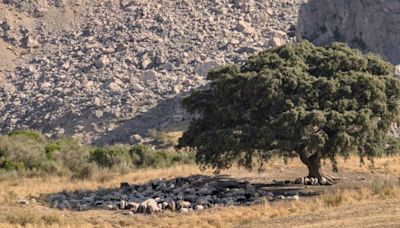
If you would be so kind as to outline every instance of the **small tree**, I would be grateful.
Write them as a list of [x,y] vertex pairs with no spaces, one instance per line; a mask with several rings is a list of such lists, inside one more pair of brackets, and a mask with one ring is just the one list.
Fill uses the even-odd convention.
[[234,163],[251,169],[256,159],[261,163],[275,156],[286,158],[299,157],[309,170],[308,176],[321,180],[324,176],[320,171],[322,159],[331,159],[336,170],[336,157],[341,156],[347,158],[353,153],[365,158],[371,159],[382,154],[386,148],[389,129],[392,123],[398,121],[400,110],[399,100],[400,92],[400,81],[391,76],[393,67],[376,55],[370,54],[363,55],[360,51],[348,48],[345,44],[334,43],[326,47],[317,47],[306,41],[263,51],[251,57],[242,65],[230,65],[209,72],[208,79],[212,81],[207,89],[196,91],[183,100],[183,106],[195,116],[188,129],[179,140],[178,148],[188,148],[196,150],[196,161],[203,167],[211,167],[217,169],[230,168]]

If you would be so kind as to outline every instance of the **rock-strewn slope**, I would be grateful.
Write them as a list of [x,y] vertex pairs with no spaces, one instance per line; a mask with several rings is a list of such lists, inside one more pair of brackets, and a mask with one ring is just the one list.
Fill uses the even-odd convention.
[[302,6],[299,15],[298,34],[299,38],[307,39],[319,45],[324,45],[336,41],[346,42],[352,47],[381,54],[385,58],[395,64],[400,64],[400,50],[399,46],[400,40],[400,34],[398,31],[400,20],[400,1],[392,0],[311,0],[308,3]]
[[222,64],[241,62],[245,58],[263,48],[278,45],[293,38],[298,8],[302,0],[192,0],[174,1],[131,0],[109,1],[104,0],[90,1],[16,1],[8,0],[3,3],[29,15],[36,17],[34,27],[13,26],[13,20],[0,17],[0,42],[4,43],[11,49],[16,48],[25,49],[29,57],[26,63],[18,66],[15,71],[7,74],[7,83],[0,84],[0,130],[5,132],[18,128],[30,128],[41,129],[50,136],[72,135],[83,141],[100,143],[127,142],[131,134],[138,133],[144,134],[150,128],[161,128],[175,122],[181,121],[185,116],[179,105],[179,95],[205,84],[205,77],[209,69]]

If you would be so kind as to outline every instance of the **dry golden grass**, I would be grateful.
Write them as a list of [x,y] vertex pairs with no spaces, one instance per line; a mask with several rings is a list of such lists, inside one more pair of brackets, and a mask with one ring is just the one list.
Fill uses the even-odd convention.
[[[299,201],[287,201],[248,207],[234,207],[213,209],[183,214],[171,213],[166,213],[155,215],[143,215],[125,216],[114,211],[93,210],[84,212],[62,211],[51,209],[44,205],[37,203],[26,205],[19,205],[15,203],[18,199],[33,198],[38,198],[43,194],[51,194],[63,191],[70,191],[79,189],[88,190],[94,190],[100,187],[107,188],[118,187],[120,182],[125,181],[138,184],[159,178],[173,178],[179,176],[187,176],[200,174],[213,175],[211,170],[202,172],[195,166],[188,165],[164,169],[154,169],[144,170],[122,176],[111,174],[106,178],[101,176],[94,180],[80,181],[72,181],[61,178],[24,178],[0,182],[0,227],[26,226],[31,227],[151,227],[267,227],[271,226],[278,227],[298,226],[311,227],[317,227],[325,225],[334,226],[340,225],[357,226],[368,220],[374,225],[377,221],[388,226],[400,225],[400,221],[393,220],[393,215],[400,216],[400,187],[396,184],[383,181],[374,182],[368,186],[362,187],[347,186],[347,188],[334,188],[326,194],[313,198],[303,198]],[[368,165],[360,166],[357,158],[351,158],[344,162],[340,161],[343,172],[370,173],[371,171],[398,177],[400,164],[396,163],[400,157],[376,159],[375,168],[371,169]],[[268,170],[279,172],[283,170],[294,170],[305,169],[299,161],[295,160],[284,166],[282,161],[273,161],[267,166]],[[256,177],[260,174],[234,168],[223,172],[224,174],[240,178]],[[392,214],[377,211],[377,206],[392,210]],[[364,220],[351,219],[351,216],[358,216]]]

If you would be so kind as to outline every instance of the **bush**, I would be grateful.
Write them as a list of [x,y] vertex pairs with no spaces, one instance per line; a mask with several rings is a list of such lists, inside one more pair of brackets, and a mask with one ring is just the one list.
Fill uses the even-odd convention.
[[13,134],[9,136],[0,136],[0,163],[4,163],[6,160],[10,163],[8,164],[15,163],[23,164],[24,167],[28,169],[38,169],[42,163],[46,161],[44,150],[44,145],[35,139],[31,137],[24,134]]
[[117,166],[128,166],[128,167],[133,165],[132,160],[127,149],[121,146],[117,147],[100,147],[91,152],[89,158],[89,162],[95,162],[99,167],[106,168],[111,168]]
[[98,166],[92,163],[87,163],[82,166],[76,169],[73,174],[72,179],[78,179],[80,180],[85,179],[89,179],[95,176],[95,175],[98,171]]
[[[194,159],[192,155],[183,153],[177,153],[173,151],[156,151],[150,147],[142,146],[136,146],[129,148],[122,145],[105,147],[94,147],[82,145],[73,139],[69,138],[65,138],[56,140],[47,140],[40,132],[30,131],[16,131],[6,135],[0,136],[0,179],[7,176],[12,173],[16,176],[46,176],[50,175],[63,176],[67,176],[76,179],[85,179],[93,177],[96,172],[108,172],[126,174],[134,168],[161,167],[166,167],[178,164],[184,164],[193,163]],[[99,170],[100,167],[105,170]]]
[[166,132],[162,131],[158,131],[157,129],[149,129],[148,132],[148,136],[153,139],[156,143],[166,147],[171,147],[176,145],[176,142],[168,136]]
[[129,152],[132,158],[134,165],[139,168],[154,167],[154,168],[163,167],[168,167],[177,164],[189,164],[194,162],[194,156],[190,154],[173,152],[174,151],[156,151],[148,147],[142,145],[138,145],[131,148]]
[[129,152],[132,159],[134,165],[139,168],[148,167],[154,165],[155,161],[155,152],[151,149],[148,147],[142,145],[138,145],[132,147]]
[[17,130],[9,133],[8,136],[14,136],[19,135],[24,136],[31,139],[36,141],[39,142],[44,142],[45,140],[45,138],[41,132],[33,130]]
[[53,160],[54,158],[54,153],[57,151],[61,150],[61,141],[54,141],[56,142],[52,142],[46,145],[45,150],[47,159],[49,160]]
[[70,170],[73,175],[77,174],[81,172],[87,164],[88,162],[90,148],[81,145],[73,139],[67,138],[65,139],[58,140],[54,142],[59,147],[53,151],[51,151],[51,155],[56,163]]
[[22,162],[14,162],[9,160],[5,160],[0,164],[0,168],[7,170],[5,171],[21,170],[25,168],[24,163]]

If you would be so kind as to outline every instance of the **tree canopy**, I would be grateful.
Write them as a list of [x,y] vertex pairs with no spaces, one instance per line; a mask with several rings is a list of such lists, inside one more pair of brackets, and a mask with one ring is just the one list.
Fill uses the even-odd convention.
[[303,41],[265,50],[247,59],[243,65],[228,65],[211,71],[208,76],[210,83],[207,88],[195,91],[183,100],[183,106],[195,116],[188,129],[179,140],[178,148],[189,148],[196,151],[196,160],[201,166],[219,169],[230,168],[234,163],[251,169],[256,160],[262,162],[276,156],[287,158],[298,157],[309,168],[309,177],[322,178],[320,168],[322,159],[331,159],[336,168],[336,158],[340,156],[347,157],[351,154],[356,154],[363,158],[371,159],[382,154],[387,146],[389,128],[393,123],[398,121],[400,112],[400,81],[392,76],[393,66],[372,53],[364,54],[341,43],[334,43],[325,47],[315,46],[309,42]]

